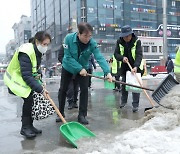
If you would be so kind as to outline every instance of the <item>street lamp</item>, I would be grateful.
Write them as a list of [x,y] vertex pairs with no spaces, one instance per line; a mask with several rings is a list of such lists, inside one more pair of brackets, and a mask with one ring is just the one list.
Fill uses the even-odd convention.
[[162,0],[163,14],[163,55],[165,61],[167,58],[167,0]]

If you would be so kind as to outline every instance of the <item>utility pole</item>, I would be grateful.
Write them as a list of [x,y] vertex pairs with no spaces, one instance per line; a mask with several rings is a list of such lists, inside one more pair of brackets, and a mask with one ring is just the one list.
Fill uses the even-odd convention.
[[163,57],[165,61],[167,58],[167,0],[162,0],[163,14]]

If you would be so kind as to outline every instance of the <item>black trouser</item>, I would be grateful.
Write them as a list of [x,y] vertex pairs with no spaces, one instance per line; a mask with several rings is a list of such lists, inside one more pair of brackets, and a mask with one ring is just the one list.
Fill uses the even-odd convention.
[[[32,115],[31,116],[32,112],[31,114],[32,110],[33,98],[33,92],[31,92],[29,96],[26,98],[21,97],[24,101],[22,111],[22,117],[31,117]],[[8,87],[8,92],[11,94],[16,95],[11,91]]]
[[33,95],[32,91],[29,96],[26,98],[21,98],[25,101],[24,102],[22,110],[22,117],[31,117],[32,107],[33,101],[33,97],[32,93]]
[[[127,103],[128,95],[128,91],[126,91],[125,86],[126,85],[122,85],[122,93],[121,100],[121,104],[126,104]],[[139,103],[140,93],[133,93],[132,91],[132,100],[133,98],[132,106],[134,107],[138,107],[139,105]],[[122,82],[126,82],[126,75],[122,75]]]
[[[113,74],[111,75],[115,77],[115,80],[119,81],[120,77],[121,76],[117,73],[118,74]],[[120,89],[120,83],[116,83],[115,81],[115,88]]]
[[[115,83],[115,88],[118,87],[116,88],[120,89],[120,83]],[[115,79],[118,81],[119,81],[120,75],[115,75]]]
[[[75,82],[78,82],[80,87],[80,96],[79,111],[79,115],[83,115],[86,116],[87,114],[88,97],[88,77],[80,76],[82,75],[77,74],[75,78]],[[73,74],[71,74],[71,73],[67,71],[62,67],[61,78],[60,87],[58,95],[59,105],[59,109],[62,114],[64,114],[64,110],[65,104],[66,94],[69,84],[72,79]]]
[[[91,87],[91,82],[92,84],[91,80],[91,76],[89,76],[89,80],[88,87]],[[92,69],[88,69],[88,73],[91,74],[92,74],[93,70]]]
[[78,87],[79,89],[78,83],[74,80],[76,79],[72,79],[70,82],[69,87],[68,85],[67,95],[66,93],[67,97],[67,101],[70,103],[77,102],[78,98],[77,100],[78,92]]

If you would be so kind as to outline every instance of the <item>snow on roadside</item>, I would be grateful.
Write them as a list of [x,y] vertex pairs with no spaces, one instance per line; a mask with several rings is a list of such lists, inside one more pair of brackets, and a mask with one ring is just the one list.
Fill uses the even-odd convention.
[[106,145],[106,148],[100,148],[105,146],[103,145],[99,145],[99,149],[90,153],[86,153],[89,154],[125,154],[179,154],[180,152],[180,93],[179,89],[180,87],[179,85],[175,87],[161,100],[162,104],[173,108],[173,110],[166,109],[161,107],[150,110],[147,112],[145,117],[137,121],[144,124],[138,128],[135,128],[125,132],[120,135],[116,136],[112,142],[112,144]]

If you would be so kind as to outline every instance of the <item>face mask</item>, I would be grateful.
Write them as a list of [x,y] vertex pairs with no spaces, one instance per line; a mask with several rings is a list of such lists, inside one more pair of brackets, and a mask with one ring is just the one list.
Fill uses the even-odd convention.
[[37,45],[37,49],[43,54],[45,54],[48,48],[47,46]]

